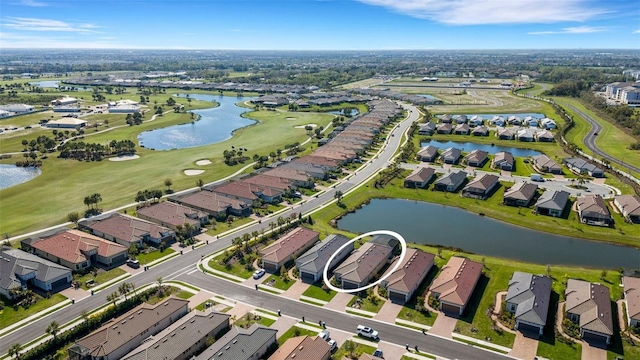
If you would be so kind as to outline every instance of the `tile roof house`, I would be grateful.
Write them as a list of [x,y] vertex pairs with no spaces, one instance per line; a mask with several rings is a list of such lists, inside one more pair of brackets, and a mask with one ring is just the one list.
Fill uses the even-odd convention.
[[459,188],[467,179],[467,173],[463,171],[453,171],[437,179],[434,185],[435,190],[452,192],[456,192]]
[[430,145],[429,145],[425,147],[418,151],[417,156],[418,160],[426,162],[434,162],[438,154],[439,149],[437,147]]
[[553,142],[555,139],[553,135],[550,131],[546,130],[540,130],[535,133],[535,139],[540,142]]
[[269,203],[278,203],[282,201],[282,197],[283,191],[265,186],[252,184],[241,180],[239,181],[232,181],[223,185],[216,186],[211,189],[206,189],[219,194],[248,203],[251,203],[255,200],[260,199]]
[[172,242],[176,234],[170,229],[142,219],[118,213],[112,213],[105,216],[96,217],[83,221],[79,223],[79,228],[92,234],[128,247],[132,244],[139,246],[144,242],[150,243],[158,245],[163,241],[167,243]]
[[436,125],[432,122],[429,121],[429,122],[422,124],[420,124],[420,129],[419,127],[418,134],[421,135],[432,135],[436,128]]
[[509,283],[508,291],[505,299],[506,305],[506,310],[514,314],[516,322],[516,329],[523,331],[537,332],[538,335],[542,335],[546,322],[550,303],[551,287],[552,282],[551,278],[545,276],[515,271]]
[[561,161],[565,165],[573,172],[579,174],[586,174],[593,177],[599,178],[604,177],[604,171],[598,167],[590,163],[583,159],[579,158],[566,158]]
[[468,153],[463,159],[463,163],[465,163],[469,166],[480,167],[482,167],[484,164],[488,159],[488,152],[482,150],[476,149]]
[[177,226],[183,226],[186,224],[190,224],[194,229],[194,233],[200,232],[201,226],[209,222],[207,214],[187,206],[181,205],[173,202],[165,201],[146,207],[141,208],[137,210],[138,217],[147,220],[154,222],[167,227],[173,230],[176,230]]
[[262,266],[266,271],[275,272],[279,270],[282,265],[308,250],[319,240],[319,233],[303,227],[298,227],[285,234],[284,236],[265,248],[261,249],[258,253],[262,258]]
[[157,334],[188,313],[188,301],[171,296],[165,300],[155,305],[151,305],[144,303],[119,317],[110,320],[98,329],[77,341],[69,349],[69,359],[74,360],[118,360],[137,347],[146,339]]
[[284,191],[288,190],[294,187],[292,183],[285,179],[278,177],[274,177],[267,174],[258,174],[249,176],[242,179],[243,182],[249,183],[254,185],[267,187],[279,190]]
[[627,325],[630,327],[640,327],[640,278],[636,277],[625,276],[623,277],[624,295],[624,300],[626,305]]
[[447,124],[451,124],[453,120],[451,115],[447,114],[442,114],[444,115],[439,116],[439,122],[442,123]]
[[25,288],[31,285],[45,292],[55,292],[60,290],[69,286],[72,280],[72,273],[68,268],[54,263],[24,251],[2,246],[0,249],[0,293],[7,298],[12,300],[12,289]]
[[314,180],[313,176],[305,172],[294,169],[289,169],[280,167],[276,167],[276,168],[265,171],[264,174],[266,175],[278,177],[291,181],[294,186],[306,188],[314,188]]
[[590,225],[605,226],[607,227],[613,225],[613,219],[606,204],[601,196],[596,194],[590,194],[577,198],[576,203],[576,208],[579,215],[580,222]]
[[320,280],[323,276],[324,269],[328,266],[328,270],[330,271],[354,250],[354,243],[348,245],[336,255],[330,264],[327,264],[330,257],[343,245],[351,240],[341,235],[331,234],[322,241],[317,243],[303,254],[298,257],[295,261],[296,268],[299,270],[301,280],[308,283],[313,283]]
[[518,141],[526,142],[530,142],[534,141],[535,137],[534,131],[530,128],[523,128],[519,130],[518,130],[516,134]]
[[317,336],[312,337],[308,336],[299,336],[290,338],[276,350],[274,354],[269,357],[268,360],[297,360],[301,359],[308,360],[329,360],[331,355],[330,347],[327,341]]
[[467,305],[480,278],[482,271],[482,264],[462,257],[453,256],[441,270],[440,274],[436,277],[430,287],[430,292],[440,303],[440,311],[451,314],[462,315]]
[[473,129],[472,134],[474,136],[488,136],[489,134],[489,130],[487,126],[482,125]]
[[276,342],[276,338],[277,330],[260,326],[261,325],[255,324],[248,329],[240,328],[235,326],[227,333],[193,360],[220,360],[224,359],[241,360],[250,360],[261,359]]
[[558,174],[562,174],[562,167],[555,162],[546,155],[542,154],[543,155],[539,155],[533,156],[533,163],[534,167],[543,172],[547,173]]
[[499,177],[495,175],[491,174],[483,173],[475,179],[471,181],[463,188],[462,192],[462,196],[479,199],[485,199],[489,197],[494,189],[496,189],[499,184]]
[[516,130],[512,128],[500,128],[502,129],[498,129],[496,133],[496,137],[501,140],[512,140],[515,138],[516,134]]
[[502,170],[509,171],[513,171],[515,165],[515,161],[513,156],[510,152],[506,152],[502,151],[495,154],[492,163],[492,168]]
[[316,179],[326,180],[328,176],[328,172],[332,170],[331,168],[324,166],[298,161],[292,161],[277,167],[276,169],[290,169],[307,174]]
[[169,199],[171,201],[182,205],[187,206],[205,213],[217,219],[225,219],[228,215],[232,215],[240,217],[248,217],[252,212],[252,203],[226,196],[222,194],[205,190],[201,190],[183,196]]
[[411,188],[425,188],[433,178],[435,175],[435,170],[432,168],[420,167],[415,170],[408,176],[404,179],[404,186]]
[[538,214],[551,216],[556,217],[561,217],[568,202],[570,194],[563,190],[546,190],[538,199],[534,206],[535,210]]
[[462,150],[458,148],[451,147],[444,149],[440,157],[440,159],[446,164],[456,164],[461,156],[462,152]]
[[193,355],[206,347],[207,338],[215,339],[222,332],[229,328],[229,319],[231,316],[227,314],[215,312],[204,313],[199,311],[192,311],[159,333],[148,338],[139,346],[124,356],[121,360],[163,360],[167,359],[184,360],[190,359]]
[[602,343],[610,344],[614,329],[613,322],[611,301],[608,287],[600,284],[574,279],[568,279],[565,294],[565,317],[579,325],[581,338],[587,341],[594,341]]
[[111,267],[121,265],[127,258],[129,248],[118,244],[78,230],[64,230],[56,233],[52,235],[39,238],[31,238],[23,240],[21,243],[22,248],[50,261],[60,264],[74,270],[81,270],[89,267],[94,264],[98,264],[107,267]]
[[453,132],[453,128],[452,124],[448,123],[442,123],[438,125],[437,126],[436,130],[437,134],[451,134],[452,130]]
[[334,270],[334,274],[338,282],[340,282],[343,289],[354,289],[367,284],[388,262],[392,256],[393,252],[393,248],[368,241],[364,244],[358,249],[357,249]]
[[468,124],[463,123],[456,126],[453,132],[457,135],[469,135],[469,134],[471,130]]
[[640,223],[640,197],[631,195],[619,195],[614,197],[614,202],[615,206],[619,209],[620,213],[629,221],[633,223]]
[[516,182],[512,187],[505,191],[503,198],[504,204],[513,206],[517,206],[528,207],[531,202],[536,194],[537,193],[538,185],[530,183],[524,182]]
[[[399,267],[391,275],[381,282],[381,286],[387,289],[387,296],[393,303],[403,304],[409,301],[426,277],[433,265],[435,256],[433,254],[422,251],[418,249],[408,248],[405,257]],[[394,266],[392,263],[391,268]]]

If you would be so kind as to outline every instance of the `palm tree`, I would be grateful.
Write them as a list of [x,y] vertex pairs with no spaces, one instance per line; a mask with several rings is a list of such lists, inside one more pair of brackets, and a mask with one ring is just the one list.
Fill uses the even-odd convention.
[[47,334],[52,335],[54,339],[56,338],[57,334],[60,330],[60,326],[59,325],[56,321],[52,321],[47,327],[45,331]]
[[11,357],[15,357],[15,359],[19,359],[21,355],[20,352],[22,349],[22,348],[21,344],[17,343],[14,343],[8,350],[8,355]]
[[162,288],[163,286],[163,279],[162,277],[158,277],[156,280],[157,283],[159,288]]
[[120,285],[118,289],[119,293],[125,297],[125,302],[127,299],[127,293],[129,292],[130,288],[130,284],[125,282]]
[[343,196],[343,192],[339,190],[337,190],[334,195],[334,198],[337,199],[337,204],[341,205],[341,200]]
[[116,304],[116,302],[119,298],[119,296],[117,292],[113,292],[107,296],[107,301],[113,302],[114,307]]
[[202,179],[198,179],[196,183],[197,187],[198,186],[201,190],[204,184],[203,180]]
[[80,214],[79,216],[78,212],[72,212],[67,214],[67,220],[70,222],[74,223],[74,224],[77,229],[79,218],[80,220]]

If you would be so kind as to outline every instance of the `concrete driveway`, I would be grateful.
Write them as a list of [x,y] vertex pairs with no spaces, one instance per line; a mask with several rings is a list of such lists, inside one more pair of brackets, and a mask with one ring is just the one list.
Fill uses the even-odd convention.
[[440,336],[448,338],[452,338],[452,333],[457,323],[458,319],[453,317],[449,317],[442,313],[439,313],[434,323],[434,324],[428,332],[431,334]]
[[581,360],[607,360],[607,353],[606,349],[601,348],[593,346],[584,341],[582,343],[582,353]]
[[539,340],[524,336],[521,332],[517,332],[515,339],[512,350],[507,354],[516,358],[526,360],[533,360],[536,356],[538,345],[538,341]]

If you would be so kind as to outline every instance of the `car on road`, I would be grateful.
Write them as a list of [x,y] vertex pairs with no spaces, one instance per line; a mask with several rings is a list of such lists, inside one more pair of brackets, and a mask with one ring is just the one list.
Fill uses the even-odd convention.
[[598,132],[594,132],[593,136],[598,136]]
[[330,352],[334,352],[337,348],[337,344],[336,340],[332,339],[328,341],[328,343],[330,347]]
[[357,325],[357,335],[371,339],[375,340],[379,340],[379,333],[370,327],[361,325]]
[[318,332],[317,336],[326,341],[328,341],[330,338],[330,332],[328,330],[325,330]]
[[263,269],[257,269],[253,274],[253,279],[258,279],[262,277],[265,273],[265,270]]
[[372,355],[375,357],[378,357],[384,359],[383,355],[383,351],[379,349],[376,349]]

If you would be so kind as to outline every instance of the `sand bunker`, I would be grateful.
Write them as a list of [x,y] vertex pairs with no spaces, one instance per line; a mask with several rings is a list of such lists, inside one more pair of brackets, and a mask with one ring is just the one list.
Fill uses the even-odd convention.
[[297,118],[295,117],[286,117],[285,120],[297,120]]
[[185,175],[190,176],[198,175],[204,173],[204,170],[189,169],[184,171]]
[[307,125],[302,125],[296,126],[293,128],[303,129],[307,126],[309,126],[313,128],[315,128],[319,125],[315,124],[305,124]]
[[197,160],[195,164],[199,166],[203,166],[211,164],[211,161],[207,159],[203,159],[201,160]]
[[141,157],[138,155],[121,155],[123,156],[111,157],[110,156],[109,161],[125,161],[138,159]]

